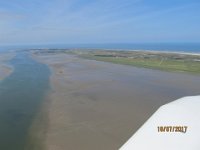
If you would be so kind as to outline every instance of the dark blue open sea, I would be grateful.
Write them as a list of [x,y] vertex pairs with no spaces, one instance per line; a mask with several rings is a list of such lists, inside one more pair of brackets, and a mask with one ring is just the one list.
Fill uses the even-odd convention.
[[29,49],[45,48],[62,49],[79,48],[86,49],[84,48],[95,49],[105,49],[128,50],[149,50],[164,51],[181,52],[185,52],[200,53],[200,43],[116,43],[108,44],[52,44],[40,45],[36,45],[10,46],[0,46],[0,51],[24,50]]

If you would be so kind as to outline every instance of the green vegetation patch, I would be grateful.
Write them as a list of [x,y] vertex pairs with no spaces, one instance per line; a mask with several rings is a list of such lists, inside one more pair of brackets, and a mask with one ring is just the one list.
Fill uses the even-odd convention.
[[102,61],[114,63],[118,64],[129,65],[133,66],[146,68],[157,69],[166,71],[181,72],[185,72],[197,74],[200,74],[200,56],[198,55],[181,54],[177,53],[170,53],[139,51],[105,51],[95,50],[93,51],[70,51],[71,54],[75,54],[78,55],[83,58],[96,60],[98,61]]

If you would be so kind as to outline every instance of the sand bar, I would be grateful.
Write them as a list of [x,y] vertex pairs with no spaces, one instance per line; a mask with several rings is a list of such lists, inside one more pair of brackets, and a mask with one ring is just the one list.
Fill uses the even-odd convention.
[[2,80],[13,72],[13,70],[12,66],[11,66],[7,63],[16,55],[13,53],[0,53],[0,80]]

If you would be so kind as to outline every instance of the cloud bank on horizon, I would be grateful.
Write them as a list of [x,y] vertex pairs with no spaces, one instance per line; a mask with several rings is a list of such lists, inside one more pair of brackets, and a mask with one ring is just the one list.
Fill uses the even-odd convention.
[[157,0],[41,0],[20,0],[10,1],[0,0],[0,44],[37,44],[72,43],[108,43],[155,42],[196,42],[200,41],[200,0],[169,0],[165,1]]

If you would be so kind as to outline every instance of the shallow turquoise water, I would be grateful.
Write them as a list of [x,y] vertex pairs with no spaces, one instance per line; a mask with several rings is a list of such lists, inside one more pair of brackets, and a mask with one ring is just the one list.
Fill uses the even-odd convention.
[[11,60],[10,63],[14,68],[14,72],[0,83],[0,150],[23,150],[26,143],[28,131],[33,119],[37,112],[45,94],[49,88],[49,78],[50,72],[47,66],[39,63],[33,60],[27,53],[19,52],[14,59]]

